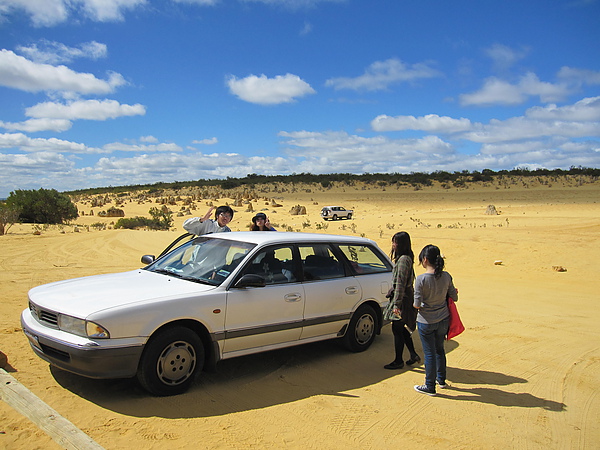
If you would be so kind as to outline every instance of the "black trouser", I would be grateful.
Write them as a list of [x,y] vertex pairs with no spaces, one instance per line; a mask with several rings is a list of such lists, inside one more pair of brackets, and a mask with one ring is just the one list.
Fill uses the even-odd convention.
[[398,363],[403,362],[403,353],[405,344],[410,353],[411,358],[416,355],[414,344],[412,340],[411,334],[404,325],[403,321],[399,320],[394,320],[396,321],[392,321],[392,331],[394,336],[395,354],[396,354],[394,362]]

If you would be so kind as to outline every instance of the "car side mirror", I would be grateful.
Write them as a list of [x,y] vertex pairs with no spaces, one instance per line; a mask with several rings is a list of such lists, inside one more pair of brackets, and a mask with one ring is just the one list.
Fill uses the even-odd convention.
[[144,264],[148,265],[154,262],[155,260],[155,256],[153,255],[143,255],[141,259],[141,262]]
[[234,285],[235,288],[258,287],[264,287],[266,284],[265,279],[261,276],[254,274],[246,274],[241,277]]

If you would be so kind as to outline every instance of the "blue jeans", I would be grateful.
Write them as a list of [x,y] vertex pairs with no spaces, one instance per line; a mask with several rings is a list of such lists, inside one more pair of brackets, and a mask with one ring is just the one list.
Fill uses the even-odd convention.
[[446,358],[444,346],[445,336],[447,335],[449,324],[449,317],[437,323],[431,324],[422,323],[418,322],[418,331],[421,339],[424,356],[425,369],[426,373],[425,382],[427,388],[435,391],[436,376],[441,385],[446,382]]

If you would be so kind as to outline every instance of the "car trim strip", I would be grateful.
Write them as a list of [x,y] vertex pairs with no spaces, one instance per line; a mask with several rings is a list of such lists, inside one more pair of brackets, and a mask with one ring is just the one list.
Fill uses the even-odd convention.
[[223,333],[219,333],[219,338],[230,339],[252,336],[266,333],[282,331],[312,326],[339,321],[346,321],[350,319],[352,313],[344,313],[335,315],[306,319],[299,321],[281,323],[249,328],[234,330],[227,330]]

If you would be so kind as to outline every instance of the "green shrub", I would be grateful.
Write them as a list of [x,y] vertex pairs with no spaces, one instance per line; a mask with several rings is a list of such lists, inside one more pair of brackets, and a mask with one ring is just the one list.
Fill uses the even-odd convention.
[[11,192],[6,201],[6,205],[15,209],[19,210],[19,221],[26,223],[36,223],[57,224],[67,222],[78,217],[77,207],[72,202],[69,196],[60,193],[53,189],[50,190],[42,188],[38,190],[18,190]]

